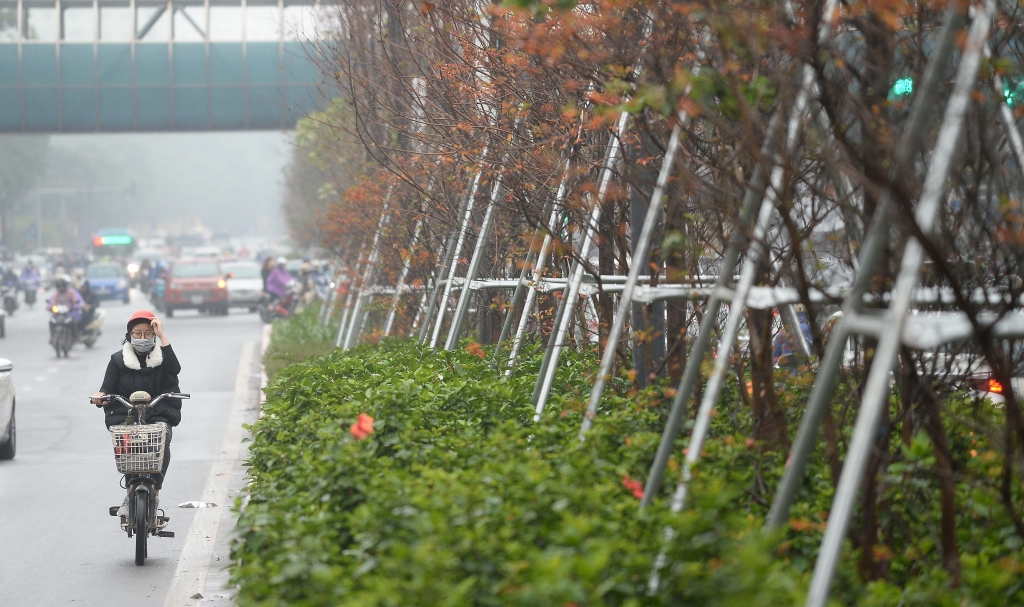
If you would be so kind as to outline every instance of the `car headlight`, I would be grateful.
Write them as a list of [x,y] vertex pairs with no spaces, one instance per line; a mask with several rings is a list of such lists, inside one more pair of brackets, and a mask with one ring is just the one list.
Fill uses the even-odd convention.
[[117,287],[120,289],[126,288],[127,284],[127,283],[124,279],[120,279],[117,284]]
[[218,288],[223,289],[225,289],[227,285],[226,280],[222,279],[219,279],[217,283]]
[[129,273],[133,275],[138,272],[139,268],[139,265],[133,263],[128,265],[126,269]]

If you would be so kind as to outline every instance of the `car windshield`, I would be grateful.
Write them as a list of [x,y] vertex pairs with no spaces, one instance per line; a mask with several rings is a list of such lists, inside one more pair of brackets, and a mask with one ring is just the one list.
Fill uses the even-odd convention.
[[227,265],[223,266],[224,272],[234,274],[234,278],[245,279],[256,279],[261,278],[260,267],[255,264],[239,264],[237,265]]
[[185,278],[198,277],[211,277],[220,275],[219,265],[213,263],[192,263],[188,264],[176,264],[173,269],[173,276]]
[[118,267],[114,266],[105,266],[97,265],[95,266],[90,266],[86,272],[86,277],[90,279],[116,278],[120,276],[120,271]]

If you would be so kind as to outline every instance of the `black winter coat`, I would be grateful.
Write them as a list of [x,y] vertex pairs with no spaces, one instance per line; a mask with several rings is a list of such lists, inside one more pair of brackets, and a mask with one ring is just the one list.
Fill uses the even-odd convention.
[[[143,358],[138,357],[130,344],[126,343],[121,351],[114,353],[109,361],[100,391],[106,394],[117,394],[127,400],[133,392],[141,390],[147,392],[153,397],[170,392],[180,392],[178,378],[181,368],[177,358],[170,345],[156,348]],[[162,421],[172,427],[179,424],[181,417],[181,399],[165,399],[148,411],[146,419],[147,423]],[[112,425],[121,424],[127,419],[128,413],[127,409],[119,403],[112,403],[104,406],[105,422],[108,428]]]

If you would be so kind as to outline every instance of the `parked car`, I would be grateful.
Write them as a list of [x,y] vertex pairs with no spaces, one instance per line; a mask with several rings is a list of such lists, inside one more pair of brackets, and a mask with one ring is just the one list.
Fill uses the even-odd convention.
[[227,314],[229,309],[227,283],[219,262],[205,259],[183,259],[172,262],[168,279],[164,291],[163,299],[166,315],[171,318],[176,310],[191,309],[218,314]]
[[119,299],[126,303],[130,301],[129,283],[128,278],[121,266],[116,263],[93,263],[85,270],[85,277],[89,282],[92,289],[100,300],[110,300]]
[[222,263],[221,268],[224,273],[227,284],[229,307],[246,307],[251,312],[255,312],[259,303],[263,287],[260,263],[248,262],[238,262]]
[[0,358],[0,460],[9,460],[14,458],[16,450],[15,391],[12,377],[13,363],[8,359]]

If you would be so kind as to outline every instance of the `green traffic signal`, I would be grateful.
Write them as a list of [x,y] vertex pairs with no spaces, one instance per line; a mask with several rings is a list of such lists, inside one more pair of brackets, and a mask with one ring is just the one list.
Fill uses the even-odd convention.
[[913,79],[909,77],[901,78],[896,81],[892,89],[892,95],[898,97],[912,94],[914,86]]

